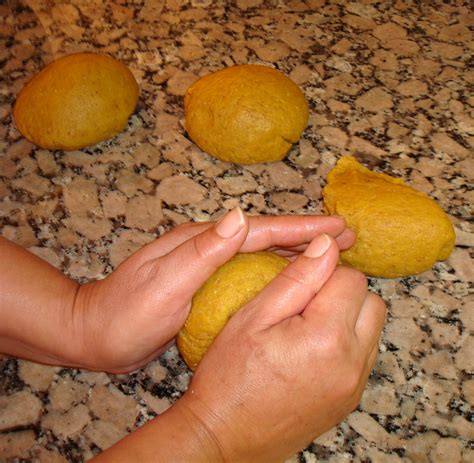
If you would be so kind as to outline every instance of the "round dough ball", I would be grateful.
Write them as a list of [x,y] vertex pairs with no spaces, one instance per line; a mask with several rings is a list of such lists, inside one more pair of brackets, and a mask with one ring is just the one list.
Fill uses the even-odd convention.
[[308,105],[300,88],[282,73],[270,67],[259,65],[238,65],[207,75],[196,82],[186,91],[185,100],[186,128],[192,140],[204,151],[224,161],[243,164],[252,164],[281,160],[300,137],[308,121]]
[[196,293],[193,298],[191,310],[186,321],[177,338],[177,345],[182,356],[187,364],[192,370],[196,368],[205,352],[233,314],[241,308],[268,284],[288,263],[287,259],[270,252],[239,253],[216,271]]
[[113,137],[124,129],[131,114],[135,109],[139,92],[137,82],[128,68],[123,64],[108,56],[91,53],[79,53],[65,56],[51,63],[29,81],[18,95],[14,110],[14,118],[18,129],[28,140],[45,149],[56,149],[73,150],[92,145],[100,141]]
[[354,157],[347,156],[340,159],[333,170],[329,173],[326,186],[323,191],[324,203],[327,212],[344,217],[348,227],[357,233],[356,243],[348,250],[341,253],[342,262],[360,270],[369,276],[391,278],[402,277],[423,272],[431,268],[436,261],[447,259],[454,246],[455,238],[453,226],[445,212],[428,196],[404,184],[403,180],[379,173],[373,172],[360,164]]

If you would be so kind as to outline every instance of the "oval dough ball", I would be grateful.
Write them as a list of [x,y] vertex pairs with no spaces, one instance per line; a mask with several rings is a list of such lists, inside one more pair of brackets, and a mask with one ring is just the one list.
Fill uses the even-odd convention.
[[185,97],[186,128],[192,140],[204,151],[224,161],[243,164],[253,164],[281,160],[300,137],[308,121],[308,105],[302,92],[296,84],[282,73],[270,67],[259,65],[238,65],[214,73],[200,79],[187,90]]
[[341,253],[342,262],[360,270],[370,276],[391,278],[402,277],[423,272],[431,268],[436,261],[447,259],[453,248],[455,240],[454,229],[446,213],[428,196],[404,184],[403,180],[379,173],[373,172],[363,166],[353,157],[348,156],[340,159],[328,176],[327,184],[323,191],[324,204],[328,213],[344,217],[348,227],[357,233],[356,243],[348,250]]
[[241,308],[268,284],[289,263],[285,258],[269,252],[239,253],[216,271],[196,293],[193,298],[191,310],[186,321],[177,338],[177,344],[180,352],[186,363],[192,370],[196,368],[205,352],[233,314]]
[[135,109],[139,92],[137,82],[128,68],[118,61],[108,56],[91,53],[80,53],[64,56],[51,63],[29,81],[18,95],[14,110],[14,118],[18,129],[28,140],[45,149],[55,149],[74,150],[91,145],[114,136],[124,129],[131,114]]

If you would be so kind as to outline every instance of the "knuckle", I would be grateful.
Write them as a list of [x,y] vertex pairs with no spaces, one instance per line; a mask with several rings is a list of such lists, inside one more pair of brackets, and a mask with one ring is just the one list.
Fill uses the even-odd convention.
[[301,286],[305,286],[309,283],[310,277],[310,272],[305,271],[298,263],[299,262],[294,262],[286,267],[280,274],[282,277],[287,279],[291,282]]
[[358,392],[360,388],[360,375],[358,369],[352,369],[346,376],[344,383],[343,389],[343,393],[348,397],[355,397],[358,402],[359,396]]
[[383,327],[386,318],[387,312],[387,307],[384,301],[377,295],[369,291],[365,301],[365,305],[369,308],[372,314],[373,322],[373,327],[374,331],[380,331]]
[[205,239],[204,235],[198,235],[192,239],[193,249],[193,251],[199,260],[208,258],[209,251],[209,247],[205,245],[204,241]]
[[341,399],[350,399],[354,400],[355,404],[359,402],[363,389],[361,386],[363,382],[363,366],[362,368],[363,361],[360,361],[352,356],[347,359],[345,363],[347,366],[343,379],[339,384],[338,396],[339,395]]
[[366,276],[360,271],[353,268],[343,266],[339,266],[336,270],[338,277],[339,277],[351,283],[351,285],[367,289],[368,287],[368,281]]
[[351,344],[349,339],[349,335],[344,328],[338,327],[328,331],[322,340],[324,349],[329,356],[333,357],[339,361],[345,359],[349,354],[351,350]]
[[387,309],[386,304],[382,298],[376,294],[370,291],[367,297],[367,301],[376,308],[376,309],[385,314]]

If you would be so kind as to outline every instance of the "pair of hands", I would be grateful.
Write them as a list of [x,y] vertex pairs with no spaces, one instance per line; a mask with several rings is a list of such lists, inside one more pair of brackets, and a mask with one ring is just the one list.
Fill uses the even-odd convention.
[[[74,333],[72,337],[78,344],[73,350],[79,353],[77,361],[85,368],[120,373],[128,373],[146,364],[167,349],[182,326],[189,312],[193,295],[218,267],[222,265],[238,252],[249,252],[271,250],[292,260],[307,248],[308,244],[322,233],[332,236],[335,240],[333,254],[342,249],[350,247],[354,241],[354,233],[345,228],[343,219],[336,217],[308,216],[304,217],[246,217],[239,208],[228,213],[219,223],[190,223],[181,225],[157,240],[145,246],[126,260],[106,279],[79,286],[74,303],[64,318],[70,319]],[[321,275],[315,276],[320,287],[335,269],[335,262]],[[290,307],[295,305],[289,294],[285,303]],[[294,265],[285,274],[296,270]]]
[[[165,349],[182,325],[188,313],[193,294],[217,268],[238,252],[272,250],[289,258],[292,262],[267,287],[232,318],[210,348],[195,373],[188,391],[171,409],[181,427],[186,422],[200,444],[191,461],[279,461],[291,455],[340,421],[357,406],[378,352],[378,342],[385,318],[385,305],[379,297],[368,292],[366,276],[355,270],[337,266],[340,250],[350,247],[355,239],[354,233],[346,229],[343,219],[335,217],[245,217],[240,210],[233,210],[218,224],[192,224],[181,226],[138,252],[125,262],[107,280],[82,287],[77,302],[97,314],[115,314],[107,322],[110,329],[104,332],[105,318],[96,324],[94,348],[87,356],[96,354],[94,367],[118,371],[129,371],[147,362]],[[147,454],[145,442],[156,439],[156,430],[150,423],[103,455],[115,461],[121,455],[140,455],[140,461],[153,461],[157,456],[156,449]],[[189,454],[180,459],[176,454],[170,461],[189,461]],[[89,324],[86,329],[94,334],[94,326]]]

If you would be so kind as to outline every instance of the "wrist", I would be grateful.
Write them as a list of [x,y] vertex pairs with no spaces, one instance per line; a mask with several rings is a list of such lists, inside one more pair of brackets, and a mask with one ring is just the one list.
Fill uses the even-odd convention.
[[207,390],[207,397],[211,393],[213,398],[208,400],[202,400],[191,384],[187,392],[180,400],[183,406],[196,422],[219,458],[211,461],[239,463],[265,463],[269,461],[277,461],[281,455],[279,451],[270,457],[265,448],[267,429],[261,429],[261,424],[255,420],[254,413],[246,409],[245,403],[234,402],[231,398],[222,396],[217,388],[213,391]]
[[225,456],[221,445],[221,441],[216,434],[212,423],[213,419],[208,413],[204,414],[202,405],[197,398],[193,397],[193,393],[191,389],[180,399],[170,411],[176,413],[176,421],[182,426],[185,422],[185,426],[188,436],[186,442],[189,442],[191,446],[188,451],[190,452],[189,456],[194,455],[193,461],[198,462],[203,462],[222,463],[228,461]]
[[106,362],[103,358],[104,343],[106,346],[110,343],[105,339],[105,328],[107,324],[103,317],[107,311],[105,305],[102,304],[98,295],[100,292],[97,287],[101,285],[101,281],[97,281],[77,286],[73,297],[70,304],[64,306],[63,320],[65,332],[69,333],[70,339],[66,341],[69,347],[70,359],[70,366],[73,366],[94,371],[107,371]]
[[59,352],[59,364],[70,367],[81,368],[88,368],[88,358],[86,350],[87,342],[85,336],[86,317],[83,309],[78,302],[84,286],[78,283],[74,282],[65,293],[61,300],[57,313],[56,336],[60,341],[60,345],[64,348]]
[[[0,332],[0,351],[9,355],[34,361],[53,365],[70,366],[79,366],[77,345],[81,344],[77,340],[74,327],[70,316],[79,285],[63,276],[50,284],[41,285],[41,281],[30,285],[25,284],[13,289],[10,296],[8,289],[3,292],[3,298],[0,302],[0,324],[2,328]],[[17,291],[21,291],[22,298],[16,297]]]
[[93,459],[93,463],[107,463],[128,462],[153,463],[159,461],[170,463],[192,462],[197,463],[223,463],[227,460],[223,457],[218,444],[206,424],[195,414],[195,410],[191,400],[185,395],[163,414],[146,424]]

